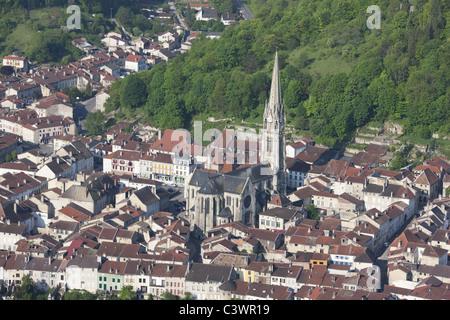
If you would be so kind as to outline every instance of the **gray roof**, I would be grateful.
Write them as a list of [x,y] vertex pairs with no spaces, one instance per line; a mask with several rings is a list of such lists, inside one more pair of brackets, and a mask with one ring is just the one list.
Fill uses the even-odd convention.
[[290,209],[281,207],[275,207],[277,208],[273,208],[260,213],[260,215],[264,215],[268,216],[279,217],[286,221],[290,220],[291,219],[295,216],[295,214],[299,213],[298,211],[294,209]]
[[262,164],[256,164],[254,165],[242,167],[232,171],[225,173],[226,176],[231,176],[245,178],[250,178],[251,183],[255,183],[261,181],[267,180],[268,176],[269,175],[260,174],[262,170],[268,167],[268,165]]
[[222,209],[219,214],[220,217],[224,217],[227,218],[232,217],[232,213],[230,208],[228,207],[226,207]]
[[215,173],[211,173],[203,170],[197,170],[197,168],[194,172],[189,184],[193,186],[201,186],[207,181],[212,178],[219,176],[221,175]]
[[192,186],[196,186],[200,187],[198,192],[202,194],[216,194],[225,192],[237,194],[242,194],[248,178],[244,176],[234,176],[226,174],[223,175],[219,174],[211,173],[201,170],[195,170],[189,184]]
[[86,159],[93,157],[92,153],[90,151],[86,145],[82,140],[78,139],[73,141],[69,144],[63,147],[63,149],[69,153],[71,152],[73,157],[77,160],[81,160]]
[[95,191],[90,189],[86,186],[73,185],[63,193],[60,197],[63,198],[68,198],[73,200],[74,201],[95,201],[99,199],[100,198],[99,194]]
[[12,234],[23,235],[26,228],[26,226],[24,223],[23,225],[13,224],[7,225],[9,224],[1,224],[0,222],[0,233],[7,233]]
[[58,162],[58,159],[53,159],[52,161],[46,164],[47,167],[56,175],[57,175],[64,171],[64,170],[60,165]]
[[190,269],[186,276],[186,281],[197,282],[206,282],[211,281],[223,283],[226,281],[230,280],[231,270],[232,272],[233,267],[227,266],[214,265],[198,263],[194,263]]
[[201,9],[202,13],[202,17],[205,18],[209,18],[214,19],[218,18],[218,13],[217,9],[211,8],[203,8]]
[[80,255],[76,255],[75,257],[69,260],[66,267],[71,267],[90,268],[98,268],[99,264],[98,259],[97,261],[97,256],[91,255],[82,256]]
[[134,192],[134,193],[141,202],[147,206],[148,206],[159,201],[158,197],[151,191],[151,187],[147,186],[146,186],[142,188]]
[[0,210],[2,210],[4,214],[6,219],[10,221],[10,223],[18,224],[19,222],[23,222],[25,221],[33,218],[33,216],[30,212],[19,205],[14,201],[11,200],[0,204],[1,207]]

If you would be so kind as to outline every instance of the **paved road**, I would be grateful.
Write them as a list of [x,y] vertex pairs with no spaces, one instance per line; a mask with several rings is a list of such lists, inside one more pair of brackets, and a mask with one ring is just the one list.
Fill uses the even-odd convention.
[[119,28],[128,38],[130,41],[133,37],[133,35],[128,32],[125,28],[121,26],[115,18],[112,19],[112,20]]
[[176,16],[178,21],[184,29],[189,31],[190,30],[188,26],[186,24],[184,20],[184,19],[181,18],[178,11],[177,11],[175,6],[173,2],[169,1],[168,2],[171,11],[173,11],[174,12]]
[[94,97],[87,100],[75,104],[74,113],[74,118],[75,122],[79,125],[80,132],[84,131],[84,123],[88,113],[95,112],[96,110],[96,98],[94,95]]

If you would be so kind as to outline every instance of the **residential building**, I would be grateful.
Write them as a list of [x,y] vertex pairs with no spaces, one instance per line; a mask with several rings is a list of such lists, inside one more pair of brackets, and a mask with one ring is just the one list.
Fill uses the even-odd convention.
[[2,62],[3,66],[11,66],[19,72],[28,72],[29,68],[29,63],[27,58],[25,57],[21,57],[13,55],[6,55],[5,57],[4,55]]
[[291,225],[295,225],[304,217],[299,211],[295,209],[283,208],[276,207],[259,213],[259,228],[267,230],[287,230]]
[[147,69],[147,66],[145,58],[143,57],[144,56],[131,54],[126,57],[125,62],[124,69],[128,70],[132,72],[137,72],[142,71]]
[[198,263],[193,263],[189,268],[187,272],[185,281],[186,291],[191,293],[194,299],[201,300],[222,300],[223,296],[219,288],[223,283],[229,280],[235,280],[237,276],[233,267]]

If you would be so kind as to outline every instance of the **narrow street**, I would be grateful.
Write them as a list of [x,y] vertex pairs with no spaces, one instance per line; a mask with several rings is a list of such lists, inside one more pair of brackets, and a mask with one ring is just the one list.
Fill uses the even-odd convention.
[[178,23],[180,23],[182,27],[186,30],[190,31],[189,27],[186,24],[184,20],[184,19],[181,18],[179,13],[176,9],[174,2],[168,1],[169,6],[171,11],[173,11],[176,16]]

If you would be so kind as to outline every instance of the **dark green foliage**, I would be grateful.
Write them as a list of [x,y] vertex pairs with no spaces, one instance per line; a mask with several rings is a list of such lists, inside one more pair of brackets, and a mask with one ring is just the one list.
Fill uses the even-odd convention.
[[146,90],[146,85],[137,75],[133,74],[124,79],[124,82],[120,101],[122,106],[129,109],[134,109],[141,106],[145,103],[147,97]]
[[85,123],[85,127],[88,131],[90,135],[101,135],[105,132],[106,128],[106,120],[107,120],[104,114],[99,110],[95,111],[97,112],[92,112],[87,115]]
[[62,300],[96,300],[97,298],[97,296],[87,291],[82,291],[75,289],[67,292],[63,295]]
[[[279,52],[282,91],[288,114],[288,124],[302,130],[309,130],[322,143],[331,146],[340,141],[349,141],[357,128],[374,120],[380,122],[388,119],[401,120],[405,125],[406,133],[429,139],[433,133],[445,134],[449,132],[450,71],[449,47],[447,22],[449,9],[448,3],[437,0],[423,0],[410,11],[408,5],[397,0],[384,1],[328,0],[249,0],[249,6],[254,9],[255,19],[226,28],[219,39],[209,40],[199,36],[191,50],[168,63],[163,63],[141,76],[146,86],[145,116],[150,123],[161,127],[188,126],[192,120],[207,116],[236,118],[262,122],[262,114],[270,86],[271,72],[275,49]],[[366,26],[368,5],[379,5],[382,11],[381,30],[369,30]],[[349,63],[349,70],[325,73],[319,68],[320,60],[333,57]],[[112,97],[107,105],[121,106],[121,88],[112,88]],[[227,1],[218,1],[217,6]]]
[[321,216],[321,214],[320,212],[314,204],[309,204],[306,209],[307,213],[307,218],[310,219],[315,220],[319,220]]

